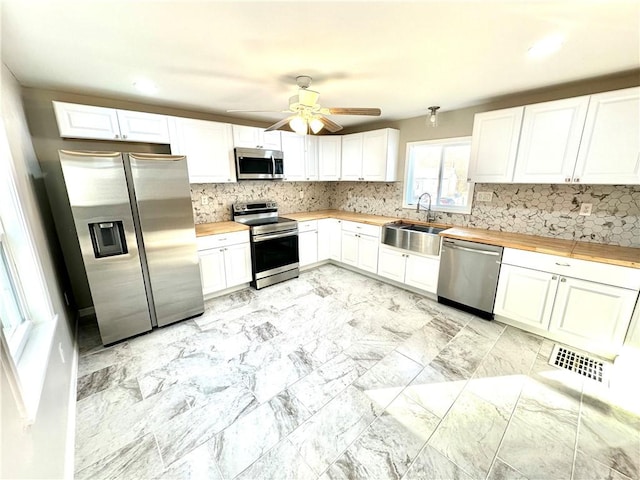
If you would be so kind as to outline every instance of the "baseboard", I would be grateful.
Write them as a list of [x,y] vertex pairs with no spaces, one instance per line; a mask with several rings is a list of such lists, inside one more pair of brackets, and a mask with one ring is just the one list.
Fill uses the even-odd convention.
[[84,308],[78,310],[78,315],[80,318],[87,317],[94,315],[95,315],[95,308],[93,306]]
[[78,335],[78,327],[79,319],[77,318],[75,324],[73,346],[72,368],[71,371],[68,398],[67,427],[65,446],[65,455],[64,478],[68,480],[73,480],[75,475],[75,442],[76,420],[76,408],[78,365],[79,357],[79,350],[77,341]]

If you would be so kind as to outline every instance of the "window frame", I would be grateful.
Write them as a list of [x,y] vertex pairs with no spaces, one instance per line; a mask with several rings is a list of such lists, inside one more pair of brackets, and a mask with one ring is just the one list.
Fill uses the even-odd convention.
[[19,359],[28,339],[29,333],[33,325],[32,319],[30,317],[26,300],[14,258],[2,224],[2,220],[0,217],[0,260],[5,265],[13,293],[14,299],[20,315],[20,320],[10,331],[6,328],[0,318],[0,324],[4,338],[12,358]]
[[[438,176],[437,192],[427,192],[431,194],[433,199],[439,198],[442,185],[443,171],[444,153],[447,146],[468,145],[471,153],[471,136],[465,136],[440,139],[407,142],[406,147],[404,171],[404,181],[402,203],[402,208],[415,210],[417,207],[417,203],[407,203],[407,194],[410,187],[409,177],[412,170],[411,159],[411,148],[425,145],[442,146]],[[466,205],[460,206],[452,206],[442,205],[432,202],[431,211],[435,211],[449,213],[470,214],[472,209],[475,183],[468,181],[469,186]],[[469,166],[472,161],[469,157]]]

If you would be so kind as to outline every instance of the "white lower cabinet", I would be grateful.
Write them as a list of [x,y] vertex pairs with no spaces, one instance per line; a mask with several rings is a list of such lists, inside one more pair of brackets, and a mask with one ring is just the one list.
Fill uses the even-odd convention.
[[380,243],[380,227],[348,221],[342,221],[341,248],[341,262],[373,273],[377,273],[378,265],[378,251]]
[[198,251],[200,260],[201,276],[204,295],[210,294],[252,281],[251,253],[248,230],[247,232],[238,232],[198,237]]
[[318,236],[317,221],[306,221],[304,222],[298,222],[298,228],[299,232],[298,236],[299,254],[299,266],[302,267],[318,262]]
[[548,332],[552,338],[593,352],[610,355],[616,353],[623,343],[640,289],[640,270],[631,268],[531,252],[518,251],[506,248],[504,253],[495,302],[494,313],[508,320],[513,320],[522,328],[530,327],[537,333]]
[[419,255],[396,249],[382,244],[380,247],[378,263],[378,275],[427,291],[431,293],[436,293],[439,268],[439,258]]
[[342,233],[341,220],[330,218],[317,220],[318,242],[318,261],[331,260],[341,261],[341,246],[342,242],[341,233]]

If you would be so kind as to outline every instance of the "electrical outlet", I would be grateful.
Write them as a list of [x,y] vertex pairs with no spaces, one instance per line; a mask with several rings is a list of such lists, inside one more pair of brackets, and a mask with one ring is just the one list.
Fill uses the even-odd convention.
[[209,197],[205,195],[203,196],[201,196],[201,204],[204,205],[208,205],[209,203]]
[[579,215],[583,216],[587,216],[591,215],[592,211],[592,204],[590,203],[582,203],[580,208]]
[[302,199],[304,198],[304,192],[305,191],[301,190],[299,192],[299,198]]
[[493,191],[487,191],[485,192],[477,192],[476,199],[481,202],[492,202],[493,195]]

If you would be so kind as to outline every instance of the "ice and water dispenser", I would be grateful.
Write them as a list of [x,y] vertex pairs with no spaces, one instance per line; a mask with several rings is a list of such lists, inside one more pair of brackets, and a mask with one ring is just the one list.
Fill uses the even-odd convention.
[[110,221],[106,222],[89,223],[89,228],[95,257],[100,258],[125,254],[128,252],[125,237],[125,233],[122,221]]

